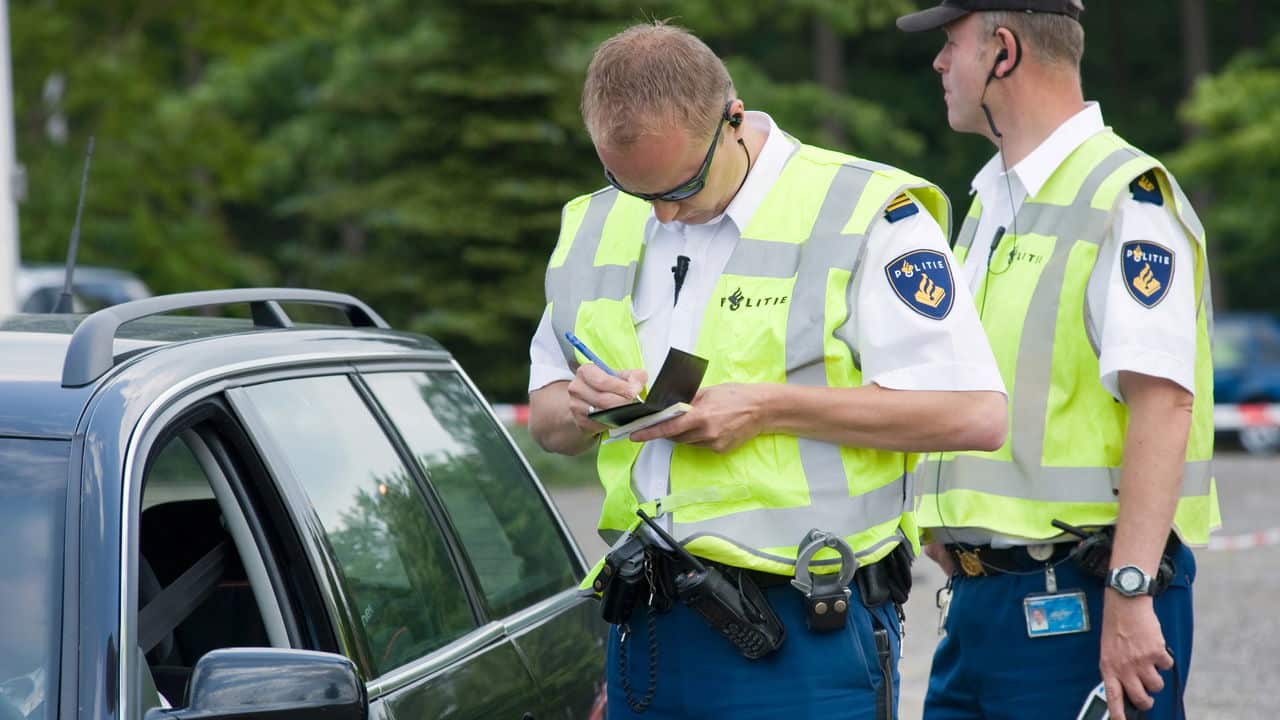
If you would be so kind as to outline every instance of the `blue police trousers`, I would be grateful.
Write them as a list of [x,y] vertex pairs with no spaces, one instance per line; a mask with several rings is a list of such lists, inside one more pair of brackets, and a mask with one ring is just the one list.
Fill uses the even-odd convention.
[[[1004,574],[970,578],[960,575],[954,576],[950,607],[945,626],[946,634],[935,651],[924,712],[924,720],[1075,720],[1089,692],[1101,681],[1099,665],[1103,602],[1103,582],[1081,571],[1070,559],[1055,567],[1059,592],[1083,590],[1086,594],[1090,624],[1089,632],[1029,639],[1022,601],[1027,595],[1045,592],[1045,573],[1023,575]],[[1176,575],[1170,587],[1154,600],[1154,607],[1168,647],[1176,660],[1174,670],[1161,672],[1165,688],[1155,696],[1155,708],[1146,714],[1149,720],[1182,720],[1181,696],[1186,686],[1191,659],[1193,627],[1192,586],[1196,572],[1194,555],[1184,545],[1175,557]]]
[[[786,641],[777,652],[758,660],[749,660],[691,610],[677,601],[671,612],[656,616],[656,692],[651,706],[642,713],[633,712],[625,699],[620,668],[620,632],[614,626],[608,648],[608,717],[656,720],[666,718],[759,720],[875,720],[877,695],[884,683],[873,632],[877,626],[888,630],[893,681],[893,718],[896,714],[901,628],[892,602],[867,609],[854,586],[845,628],[818,634],[807,629],[802,594],[787,584],[763,591],[786,628]],[[625,648],[627,674],[635,701],[644,698],[649,678],[649,627],[646,609],[637,609],[631,618]]]

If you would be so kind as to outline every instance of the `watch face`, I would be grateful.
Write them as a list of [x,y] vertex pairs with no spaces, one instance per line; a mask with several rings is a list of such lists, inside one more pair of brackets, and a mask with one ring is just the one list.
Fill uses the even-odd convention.
[[1124,568],[1117,573],[1116,580],[1121,589],[1127,592],[1135,592],[1139,590],[1142,584],[1141,572],[1133,568]]

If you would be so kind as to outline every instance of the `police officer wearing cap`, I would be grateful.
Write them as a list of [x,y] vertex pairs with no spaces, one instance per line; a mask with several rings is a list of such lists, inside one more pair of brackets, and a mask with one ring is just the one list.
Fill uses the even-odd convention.
[[949,125],[956,131],[986,136],[998,151],[973,180],[973,201],[954,248],[1010,392],[1010,433],[999,450],[962,454],[921,465],[919,518],[932,542],[926,551],[952,574],[944,637],[934,655],[925,718],[1072,718],[1101,676],[1112,717],[1123,717],[1124,698],[1154,718],[1182,718],[1181,698],[1190,665],[1194,560],[1188,544],[1204,544],[1220,520],[1210,465],[1213,435],[1209,327],[1212,319],[1204,229],[1174,177],[1159,161],[1129,144],[1104,124],[1100,107],[1083,99],[1079,69],[1084,40],[1079,0],[949,0],[897,20],[902,31],[944,30],[947,40],[932,65],[941,77]]
[[[583,93],[583,118],[605,171],[608,187],[568,202],[547,273],[547,309],[531,345],[530,432],[545,449],[570,455],[594,449],[605,496],[598,527],[610,544],[636,529],[642,507],[693,555],[731,579],[748,578],[761,589],[787,631],[781,646],[754,660],[742,654],[681,602],[660,613],[646,588],[627,625],[616,624],[608,649],[609,718],[880,718],[896,716],[896,669],[901,627],[891,602],[866,603],[857,590],[847,602],[812,606],[814,614],[846,613],[840,625],[813,630],[802,594],[790,584],[803,560],[814,573],[869,572],[899,554],[910,560],[917,538],[909,471],[921,450],[993,448],[1003,438],[1006,397],[967,288],[958,282],[946,237],[949,204],[936,186],[891,167],[803,144],[763,113],[747,111],[720,59],[700,40],[678,27],[659,23],[636,25],[605,41],[593,55]],[[657,375],[671,347],[708,359],[706,374],[687,414],[605,444],[591,410],[629,403]],[[801,549],[813,528],[846,542],[854,563],[811,562]],[[569,331],[617,374],[610,374],[565,339]],[[585,584],[594,590],[599,565]]]

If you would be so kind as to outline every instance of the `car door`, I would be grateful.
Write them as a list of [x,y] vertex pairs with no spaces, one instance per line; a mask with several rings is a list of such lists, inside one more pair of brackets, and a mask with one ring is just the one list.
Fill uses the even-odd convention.
[[585,719],[602,714],[605,628],[594,603],[579,596],[576,587],[585,570],[581,557],[534,476],[480,397],[462,374],[446,366],[432,370],[383,370],[362,368],[362,377],[445,510],[478,582],[484,611],[505,626],[541,686],[545,700],[540,717]]
[[301,533],[312,547],[317,582],[327,587],[334,622],[354,638],[354,660],[366,679],[375,716],[388,711],[397,720],[424,718],[518,718],[531,716],[538,703],[538,689],[500,623],[488,622],[475,599],[473,581],[440,509],[432,504],[419,472],[409,469],[362,392],[346,374],[277,380],[230,390],[228,395],[286,496]]

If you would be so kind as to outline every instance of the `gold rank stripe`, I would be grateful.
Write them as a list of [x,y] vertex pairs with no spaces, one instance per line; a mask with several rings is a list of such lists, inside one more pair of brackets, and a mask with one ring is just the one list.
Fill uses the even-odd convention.
[[892,212],[906,206],[913,204],[913,201],[905,194],[901,195],[887,206],[886,212]]

